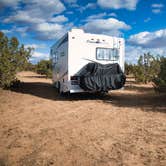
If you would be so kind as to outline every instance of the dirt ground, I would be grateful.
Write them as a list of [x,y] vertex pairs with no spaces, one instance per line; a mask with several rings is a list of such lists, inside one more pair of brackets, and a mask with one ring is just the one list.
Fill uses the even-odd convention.
[[0,89],[0,166],[6,165],[13,166],[47,166],[51,165],[60,166],[140,166],[144,165],[149,166],[166,166],[166,96],[155,93],[151,85],[136,85],[133,80],[129,79],[124,90],[112,91],[108,95],[80,94],[68,96],[59,96],[56,91],[52,86],[50,80],[31,72],[23,72],[18,75],[22,82],[20,87],[12,90],[4,90]]

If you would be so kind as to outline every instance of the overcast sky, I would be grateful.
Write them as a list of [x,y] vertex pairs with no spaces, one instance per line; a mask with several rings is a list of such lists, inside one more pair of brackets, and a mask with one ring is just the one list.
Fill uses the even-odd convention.
[[31,61],[35,63],[40,60],[49,58],[49,51],[52,44],[69,30],[73,27],[77,28],[81,28],[90,33],[96,33],[117,36],[123,36],[126,40],[126,61],[130,63],[135,63],[137,60],[139,55],[149,51],[154,54],[166,55],[166,0],[88,0],[24,0],[0,0],[0,30],[10,37],[15,35],[19,40],[19,41],[27,46],[31,46],[35,48]]

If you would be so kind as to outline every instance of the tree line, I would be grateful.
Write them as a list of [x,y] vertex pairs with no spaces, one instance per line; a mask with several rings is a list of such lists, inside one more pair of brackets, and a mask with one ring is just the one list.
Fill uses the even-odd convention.
[[150,53],[145,53],[145,54],[140,56],[137,62],[137,64],[129,64],[125,63],[125,71],[126,75],[133,75],[137,83],[142,83],[146,84],[150,82],[152,82],[155,89],[156,90],[162,92],[166,92],[166,59],[165,57],[155,56]]

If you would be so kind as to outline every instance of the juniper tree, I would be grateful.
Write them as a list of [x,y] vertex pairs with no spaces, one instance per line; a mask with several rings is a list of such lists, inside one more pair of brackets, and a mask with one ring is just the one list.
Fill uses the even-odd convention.
[[137,82],[140,82],[147,83],[153,80],[153,79],[158,73],[160,69],[160,66],[159,59],[154,57],[154,56],[149,53],[145,53],[145,54],[140,56],[138,62],[138,63],[134,68],[134,75]]
[[16,73],[19,71],[23,70],[25,65],[30,57],[32,49],[33,48],[25,48],[24,45],[22,45],[20,46],[18,39],[15,37],[9,38],[6,36],[1,32],[0,33],[0,86],[4,88],[6,87],[10,87],[15,79],[16,79]]
[[165,57],[161,57],[160,60],[160,71],[159,72],[153,80],[154,84],[155,84],[155,88],[157,91],[164,92],[166,93],[166,58]]

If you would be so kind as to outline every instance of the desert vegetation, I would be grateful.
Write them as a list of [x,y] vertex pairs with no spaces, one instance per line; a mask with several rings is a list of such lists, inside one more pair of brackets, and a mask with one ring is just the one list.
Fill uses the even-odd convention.
[[125,64],[125,71],[127,75],[132,75],[135,79],[137,83],[142,83],[146,84],[152,82],[156,91],[165,93],[166,91],[166,67],[165,69],[166,63],[166,58],[164,57],[156,56],[152,55],[149,53],[145,53],[145,54],[140,56],[138,60],[137,64]]
[[32,48],[28,48],[26,49],[22,43],[20,46],[18,39],[15,37],[9,38],[6,36],[1,32],[0,33],[0,86],[4,88],[8,88],[17,82],[16,77],[17,72],[24,70],[25,66],[27,66],[28,60],[29,59],[31,54]]
[[52,69],[51,60],[42,60],[38,62],[36,66],[35,64],[35,69],[38,74],[46,75],[46,77],[51,78],[52,78]]
[[16,74],[21,71],[25,70],[34,71],[38,73],[43,75],[43,74],[47,76],[45,77],[51,77],[52,75],[51,61],[49,60],[42,60],[36,64],[33,64],[29,62],[29,59],[33,50],[34,49],[29,47],[27,48],[26,49],[24,45],[19,43],[18,39],[15,37],[8,38],[8,37],[3,34],[5,33],[0,32],[0,87],[5,88],[9,88],[18,84],[19,82],[20,81],[16,78]]

